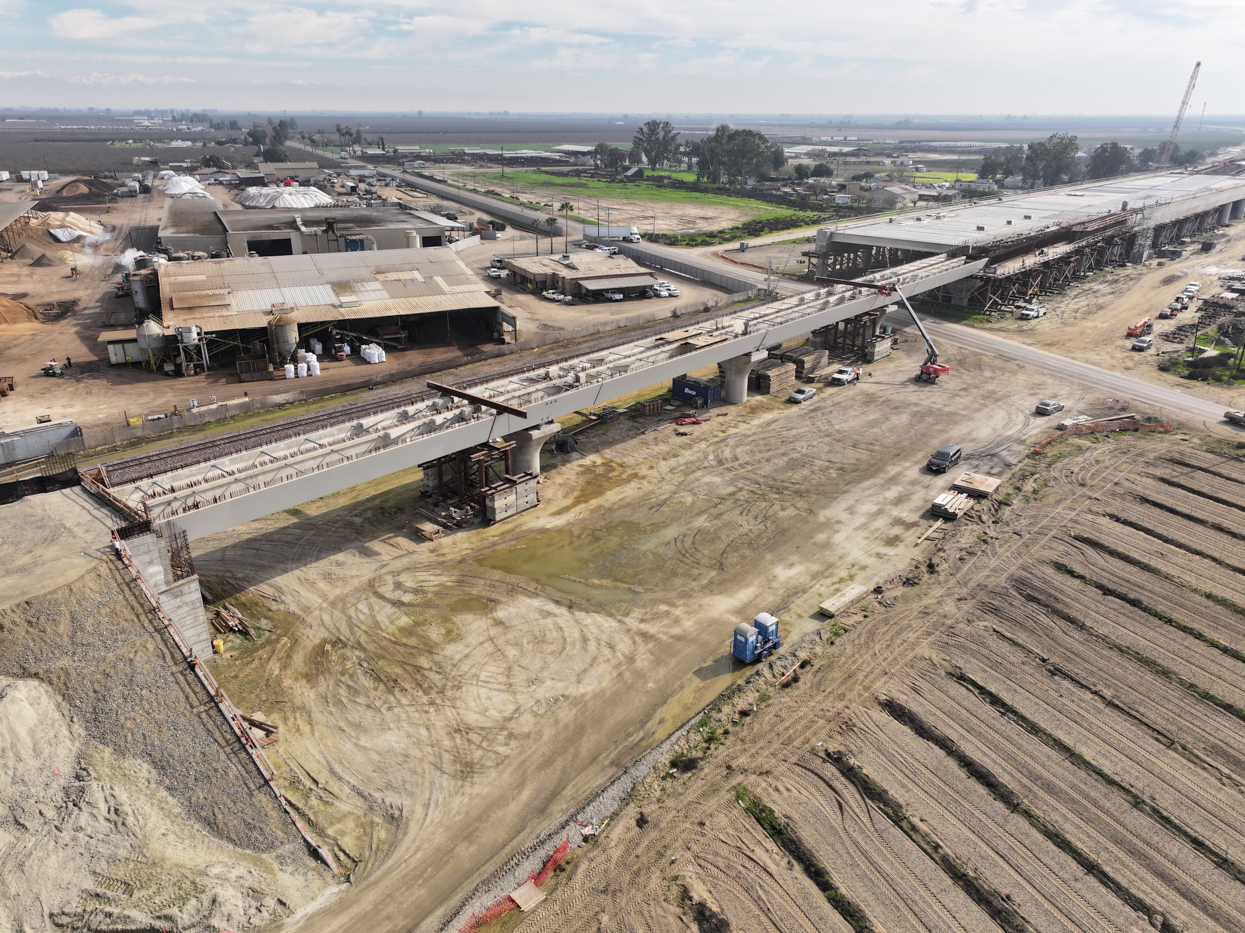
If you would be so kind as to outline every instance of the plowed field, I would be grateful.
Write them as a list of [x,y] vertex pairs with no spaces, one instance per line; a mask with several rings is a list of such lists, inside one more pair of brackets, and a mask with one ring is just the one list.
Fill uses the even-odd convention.
[[656,768],[599,839],[569,862],[556,891],[525,920],[524,930],[756,930],[1097,931],[1190,933],[1245,930],[1245,461],[1236,453],[1177,435],[1066,441],[1019,466],[982,524],[964,524],[931,549],[917,569],[890,582],[884,599],[859,606],[800,653],[808,663],[785,686],[771,669],[741,685],[673,753],[674,768]]

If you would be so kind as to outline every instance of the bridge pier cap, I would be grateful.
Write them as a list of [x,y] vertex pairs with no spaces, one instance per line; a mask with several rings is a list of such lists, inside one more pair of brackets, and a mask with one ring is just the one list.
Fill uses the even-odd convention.
[[512,468],[516,474],[525,473],[540,474],[540,453],[544,443],[550,438],[562,432],[559,422],[552,421],[537,427],[523,430],[504,436],[505,440],[515,444],[512,454]]

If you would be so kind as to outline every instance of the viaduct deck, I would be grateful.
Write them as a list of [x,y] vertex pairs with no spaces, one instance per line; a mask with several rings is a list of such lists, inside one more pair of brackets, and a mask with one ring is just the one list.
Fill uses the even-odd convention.
[[[108,463],[92,479],[107,488],[106,495],[138,519],[178,523],[193,540],[502,436],[537,427],[580,409],[597,406],[685,373],[749,354],[891,303],[871,288],[835,285],[689,324],[679,324],[662,333],[452,386],[469,397],[450,397],[434,392],[413,392],[386,405],[382,398],[344,421],[311,417],[243,432],[221,440],[185,445],[159,454]],[[873,274],[861,281],[900,285],[909,296],[979,273],[984,262],[937,255]]]

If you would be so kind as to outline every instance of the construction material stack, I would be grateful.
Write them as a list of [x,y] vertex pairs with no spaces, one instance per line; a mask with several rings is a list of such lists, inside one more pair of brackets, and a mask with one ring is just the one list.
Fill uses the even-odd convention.
[[[748,386],[761,394],[784,394],[793,389],[796,383],[796,369],[795,364],[773,359],[768,359],[760,362],[754,369],[755,385]],[[753,382],[750,375],[749,383]]]
[[971,472],[965,472],[951,486],[952,491],[977,498],[983,498],[988,497],[995,492],[1001,483],[1002,480]]
[[931,507],[931,513],[937,517],[952,520],[958,519],[972,507],[974,500],[967,494],[955,492],[948,492],[940,495],[935,499]]
[[772,351],[770,357],[795,364],[795,374],[798,379],[803,379],[824,368],[828,362],[828,351],[807,346],[802,346],[780,351]]
[[499,522],[536,507],[539,503],[537,488],[537,473],[524,473],[517,476],[505,476],[503,482],[486,488],[482,491],[486,518],[491,523]]

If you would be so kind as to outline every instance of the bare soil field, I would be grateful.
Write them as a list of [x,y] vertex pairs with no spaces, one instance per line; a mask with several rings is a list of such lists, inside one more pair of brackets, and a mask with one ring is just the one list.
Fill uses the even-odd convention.
[[[356,885],[291,928],[303,930],[342,929],[366,918],[376,928],[434,930],[477,882],[747,671],[732,663],[726,651],[733,622],[767,608],[781,615],[784,638],[797,638],[818,628],[817,603],[853,582],[872,583],[907,567],[930,501],[948,482],[921,469],[927,455],[953,435],[967,450],[966,468],[992,472],[1009,469],[1042,421],[1028,412],[1045,375],[1009,373],[998,363],[953,350],[948,353],[959,376],[931,390],[911,378],[921,355],[908,343],[860,386],[828,390],[801,407],[762,397],[721,411],[687,437],[676,437],[660,416],[615,422],[580,435],[579,455],[546,455],[541,508],[502,524],[419,543],[411,528],[419,520],[416,470],[327,498],[196,543],[196,564],[214,598],[243,603],[275,625],[273,634],[213,660],[211,669],[237,703],[281,716],[282,739],[273,756],[282,787],[354,876]],[[1086,392],[1064,384],[1062,391],[1093,405]]]
[[[605,832],[555,876],[556,889],[521,925],[522,930],[800,930],[1117,931],[1231,931],[1245,926],[1245,754],[1245,606],[1241,597],[1245,460],[1221,442],[1175,434],[1075,438],[1024,459],[993,504],[977,508],[887,585],[885,592],[821,628],[818,638],[727,691],[719,705],[639,787]],[[1151,501],[1151,490],[1180,480],[1180,508]],[[1188,511],[1196,503],[1217,519],[1212,527]]]

